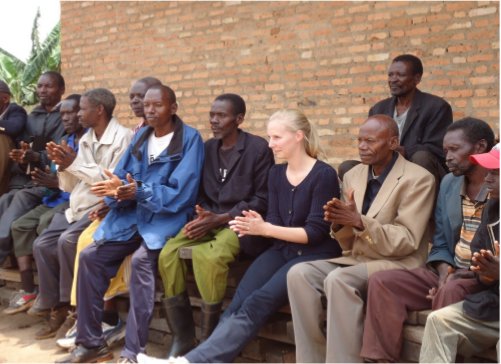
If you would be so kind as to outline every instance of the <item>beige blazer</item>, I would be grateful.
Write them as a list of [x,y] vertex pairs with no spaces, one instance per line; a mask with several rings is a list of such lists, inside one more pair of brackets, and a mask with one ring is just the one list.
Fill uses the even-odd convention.
[[[366,215],[362,215],[364,230],[359,230],[349,227],[343,227],[334,234],[343,250],[343,255],[330,261],[340,264],[353,265],[366,262],[369,275],[377,271],[396,268],[412,269],[422,265],[427,257],[428,247],[432,232],[430,222],[435,196],[435,181],[432,175],[425,169],[406,160],[400,154],[392,169],[389,173]],[[361,164],[355,167],[345,175],[342,188],[344,197],[353,188],[354,198],[359,212],[362,208],[369,170],[369,166]]]

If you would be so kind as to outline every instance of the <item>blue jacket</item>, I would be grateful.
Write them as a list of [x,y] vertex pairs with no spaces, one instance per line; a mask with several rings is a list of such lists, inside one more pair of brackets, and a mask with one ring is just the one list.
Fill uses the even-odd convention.
[[94,240],[98,243],[129,240],[138,232],[150,250],[162,249],[168,239],[176,235],[188,220],[193,211],[197,196],[204,156],[204,144],[198,131],[184,124],[180,118],[175,115],[174,122],[174,134],[170,144],[150,165],[148,161],[148,139],[154,129],[150,127],[142,128],[134,137],[130,146],[116,167],[113,173],[126,182],[126,174],[130,173],[138,183],[135,201],[129,200],[118,203],[115,199],[106,197],[105,202],[112,208],[94,234]]
[[441,181],[439,193],[435,209],[435,230],[432,241],[433,245],[428,257],[427,264],[433,262],[442,261],[454,266],[455,247],[460,237],[461,226],[463,221],[462,216],[461,198],[460,195],[462,187],[464,183],[464,176],[455,177],[452,173],[448,173]]

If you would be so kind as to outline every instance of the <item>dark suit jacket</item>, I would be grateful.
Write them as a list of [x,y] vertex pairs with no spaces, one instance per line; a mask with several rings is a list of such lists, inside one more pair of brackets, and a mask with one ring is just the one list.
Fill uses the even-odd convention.
[[2,132],[10,136],[13,142],[17,142],[19,137],[22,133],[25,127],[27,120],[27,114],[24,108],[20,106],[15,103],[10,103],[7,108],[5,112],[0,118],[0,127],[2,127],[6,130]]
[[228,175],[223,183],[219,174],[219,156],[218,151],[220,144],[220,140],[213,138],[205,142],[205,158],[200,192],[198,202],[204,208],[216,213],[229,213],[231,217],[240,216],[242,211],[251,209],[263,214],[267,211],[267,184],[269,168],[274,164],[273,155],[266,141],[262,138],[240,130],[236,146],[236,152],[228,167]]
[[[453,121],[451,106],[443,99],[437,96],[422,92],[417,89],[408,113],[406,121],[400,137],[400,145],[404,146],[407,160],[416,152],[421,150],[430,152],[437,156],[442,163],[444,163],[443,144],[443,138],[447,128]],[[369,111],[369,116],[377,114],[384,114],[393,118],[397,97],[390,97],[375,104]]]

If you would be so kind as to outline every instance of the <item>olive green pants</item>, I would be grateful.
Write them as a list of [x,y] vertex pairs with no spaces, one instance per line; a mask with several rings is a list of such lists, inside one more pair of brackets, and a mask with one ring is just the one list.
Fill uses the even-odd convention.
[[229,264],[234,261],[240,249],[239,240],[236,234],[228,228],[217,228],[198,240],[192,240],[186,237],[181,230],[177,236],[168,240],[161,252],[159,258],[159,269],[163,282],[166,297],[172,297],[182,293],[187,289],[185,284],[187,267],[186,262],[178,256],[181,247],[192,247],[192,260],[193,270],[197,286],[204,302],[211,304],[222,302],[226,289]]
[[11,231],[13,243],[13,249],[16,257],[32,255],[33,245],[34,240],[49,226],[55,214],[68,208],[69,204],[68,202],[63,202],[55,207],[51,208],[43,204],[39,205],[13,222],[11,226]]

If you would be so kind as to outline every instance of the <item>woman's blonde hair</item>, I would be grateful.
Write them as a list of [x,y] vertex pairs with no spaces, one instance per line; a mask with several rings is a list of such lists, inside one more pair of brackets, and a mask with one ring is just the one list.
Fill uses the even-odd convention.
[[306,153],[311,157],[317,159],[324,154],[320,146],[318,134],[314,125],[310,123],[304,113],[298,110],[284,109],[276,112],[270,116],[268,123],[280,120],[291,132],[302,131],[304,135],[303,141]]

